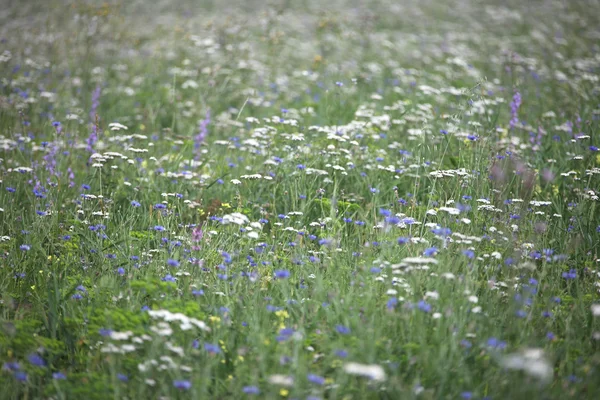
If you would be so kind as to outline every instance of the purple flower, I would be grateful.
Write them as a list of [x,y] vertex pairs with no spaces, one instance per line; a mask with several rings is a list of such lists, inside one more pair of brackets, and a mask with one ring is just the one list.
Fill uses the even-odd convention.
[[397,243],[401,245],[404,244],[408,243],[410,240],[409,238],[405,237],[400,237],[398,238],[397,239]]
[[180,262],[174,259],[168,259],[167,262],[168,265],[172,267],[178,267],[180,266]]
[[438,250],[436,247],[430,247],[432,248],[427,248],[423,253],[424,256],[429,257],[434,256],[437,254]]
[[563,272],[561,276],[567,280],[572,280],[577,278],[577,271],[574,269],[572,269],[568,272]]
[[2,370],[11,371],[16,371],[20,370],[21,367],[19,363],[15,361],[13,362],[5,362],[3,365]]
[[31,246],[26,244],[24,244],[20,246],[20,250],[25,251],[29,251],[31,248]]
[[129,379],[127,375],[120,373],[118,373],[117,376],[118,379],[123,382],[128,382]]
[[517,91],[516,90],[512,101],[510,104],[511,109],[511,113],[510,128],[512,129],[518,124],[519,120],[518,115],[518,111],[521,105],[522,101],[521,94]]
[[350,334],[351,331],[350,328],[343,325],[336,325],[336,331],[341,334],[344,335]]
[[314,374],[308,374],[307,377],[308,381],[315,384],[320,385],[324,385],[325,383],[325,378]]
[[452,231],[448,228],[435,227],[431,232],[435,234],[436,236],[447,237],[451,235],[452,233]]
[[389,299],[386,304],[386,308],[389,310],[393,310],[398,303],[398,299],[395,297],[393,297]]
[[101,336],[106,337],[107,337],[111,335],[113,331],[111,329],[107,329],[103,328],[98,331],[98,332]]
[[66,380],[67,378],[65,374],[61,372],[56,372],[52,374],[53,379],[58,380]]
[[426,313],[428,313],[431,311],[432,307],[431,305],[423,300],[420,300],[417,305],[418,308],[422,311]]
[[175,380],[173,383],[174,387],[181,390],[189,390],[192,386],[191,382],[186,380]]
[[204,349],[209,353],[214,354],[219,354],[221,351],[220,347],[217,345],[209,343],[205,343],[204,345]]
[[462,253],[464,255],[468,258],[471,259],[473,259],[475,255],[474,251],[469,249],[465,249],[467,250],[463,250]]
[[134,200],[130,202],[131,206],[135,207],[139,207],[142,205],[137,201]]
[[78,290],[76,291],[87,293],[87,289],[82,285],[80,285],[76,287],[75,290]]
[[487,346],[491,348],[498,349],[500,349],[501,350],[506,348],[506,342],[498,340],[498,339],[494,337],[490,337],[487,342]]
[[200,158],[201,153],[199,149],[205,140],[208,133],[208,126],[211,122],[211,113],[209,108],[206,112],[204,119],[200,121],[199,126],[198,134],[194,137],[194,147],[196,151],[196,159]]
[[22,382],[28,381],[27,380],[28,376],[27,373],[26,373],[22,371],[15,371],[13,375],[16,380]]
[[379,210],[379,214],[385,217],[387,217],[391,216],[391,211],[386,209],[380,208]]
[[275,273],[275,277],[278,279],[286,279],[290,277],[290,272],[287,270],[276,270]]
[[254,386],[244,386],[242,390],[244,392],[242,393],[256,395],[260,394],[260,390],[258,387]]
[[346,358],[348,357],[348,353],[347,351],[343,349],[339,349],[334,352],[335,355],[340,358]]

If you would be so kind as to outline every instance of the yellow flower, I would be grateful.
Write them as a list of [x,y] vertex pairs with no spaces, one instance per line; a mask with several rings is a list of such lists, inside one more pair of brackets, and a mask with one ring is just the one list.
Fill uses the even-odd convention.
[[281,388],[279,394],[283,397],[284,397],[288,396],[289,392],[287,389],[285,389]]

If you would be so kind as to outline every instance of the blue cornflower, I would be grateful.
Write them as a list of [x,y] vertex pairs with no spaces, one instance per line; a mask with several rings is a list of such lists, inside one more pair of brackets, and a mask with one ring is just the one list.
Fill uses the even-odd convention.
[[347,358],[348,356],[348,352],[345,350],[343,349],[339,349],[334,352],[334,353],[337,357],[342,358]]
[[467,258],[472,259],[474,258],[475,254],[473,250],[467,249],[465,250],[463,250],[462,254],[466,256]]
[[432,307],[431,305],[423,300],[420,300],[417,305],[418,308],[422,311],[428,313],[431,311]]
[[487,346],[491,348],[498,349],[502,349],[506,348],[506,342],[502,341],[494,337],[490,337],[487,342]]
[[140,207],[141,205],[142,204],[135,200],[132,200],[130,204],[132,205],[130,206],[136,207]]
[[437,227],[431,230],[432,234],[433,233],[437,236],[446,237],[451,235],[452,231],[448,228]]
[[187,380],[175,380],[173,383],[174,387],[181,390],[189,390],[192,386],[191,382]]
[[336,325],[336,331],[341,334],[346,335],[346,334],[350,334],[351,331],[350,328],[343,325]]
[[431,248],[427,248],[423,253],[424,256],[429,257],[433,256],[437,254],[438,250],[436,247],[429,247]]
[[210,343],[206,343],[204,344],[204,348],[208,353],[215,354],[219,354],[221,351],[220,347],[217,345]]
[[401,221],[400,217],[393,215],[395,216],[390,216],[385,218],[385,223],[391,225],[398,225]]
[[390,310],[394,309],[397,304],[398,304],[398,300],[396,297],[392,297],[387,301],[386,306],[387,309]]
[[11,362],[5,362],[3,365],[2,370],[12,371],[16,371],[20,370],[21,367],[19,363],[15,361]]
[[290,272],[287,270],[276,270],[275,273],[275,277],[278,279],[286,279],[290,277]]
[[22,371],[15,371],[13,374],[14,378],[19,381],[23,382],[27,381],[28,376],[27,373],[26,373]]
[[398,238],[397,239],[397,243],[401,245],[404,244],[408,243],[410,240],[409,238],[405,237],[400,237]]
[[178,260],[172,259],[168,259],[167,262],[168,265],[172,267],[178,267],[180,266],[180,262]]
[[28,360],[32,365],[41,367],[45,367],[46,365],[46,363],[44,359],[39,355],[35,353],[28,355]]
[[562,273],[562,277],[568,280],[572,280],[577,278],[577,271],[574,269],[572,269],[568,271],[570,272],[564,272]]
[[307,380],[312,383],[319,385],[324,385],[325,383],[325,378],[314,374],[308,374],[307,376]]
[[25,251],[27,251],[31,249],[31,246],[26,244],[24,244],[20,246],[20,250]]
[[66,380],[67,378],[65,374],[61,372],[56,372],[52,374],[53,379],[58,380]]
[[241,390],[246,394],[251,394],[256,395],[260,394],[260,390],[258,387],[254,386],[246,386]]
[[176,282],[177,280],[178,279],[169,274],[168,274],[160,280],[167,282]]
[[106,337],[107,337],[111,335],[113,331],[111,329],[107,329],[103,328],[101,330],[100,328],[98,332],[101,336]]

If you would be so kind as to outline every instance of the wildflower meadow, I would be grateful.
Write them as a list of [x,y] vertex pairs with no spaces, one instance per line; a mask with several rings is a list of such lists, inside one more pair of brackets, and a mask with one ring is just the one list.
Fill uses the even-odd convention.
[[600,399],[600,4],[598,0],[348,0],[146,1],[4,0],[0,16],[0,399],[295,399],[299,400],[424,399]]

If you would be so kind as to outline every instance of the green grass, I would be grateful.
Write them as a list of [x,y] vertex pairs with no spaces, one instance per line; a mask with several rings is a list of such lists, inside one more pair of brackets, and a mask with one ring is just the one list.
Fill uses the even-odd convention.
[[[61,2],[8,4],[0,17],[0,345],[2,399],[250,398],[273,399],[592,399],[600,395],[599,269],[600,228],[599,81],[597,1],[467,2],[410,1],[334,2],[325,10],[319,1],[295,2],[193,3],[149,2]],[[353,362],[372,367],[362,376],[352,373]]]

